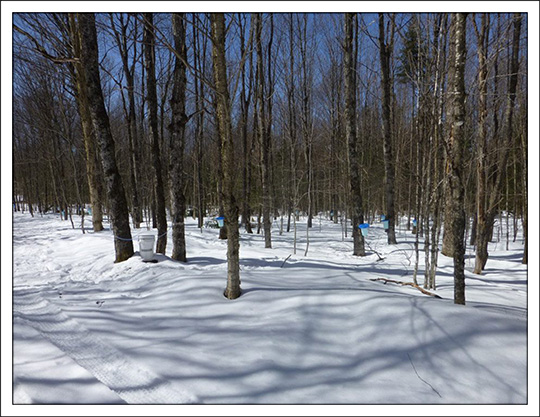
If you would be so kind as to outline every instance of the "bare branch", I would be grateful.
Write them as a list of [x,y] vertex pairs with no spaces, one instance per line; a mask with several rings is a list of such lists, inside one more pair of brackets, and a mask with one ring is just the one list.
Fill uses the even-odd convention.
[[77,58],[73,58],[58,56],[54,56],[48,53],[42,45],[30,34],[19,27],[13,23],[13,28],[18,32],[26,37],[33,42],[35,46],[34,50],[41,54],[44,57],[52,62],[57,64],[72,63],[77,63],[81,61]]

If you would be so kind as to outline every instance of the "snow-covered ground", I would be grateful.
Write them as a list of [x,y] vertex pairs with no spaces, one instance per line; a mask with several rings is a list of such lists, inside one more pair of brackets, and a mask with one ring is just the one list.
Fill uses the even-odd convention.
[[[453,305],[453,260],[440,255],[436,292],[442,299],[426,296],[413,287],[370,281],[378,277],[411,282],[414,265],[413,235],[402,228],[397,234],[399,245],[387,245],[383,226],[377,222],[369,229],[367,257],[353,257],[351,235],[343,241],[341,225],[316,218],[310,233],[309,253],[305,256],[305,220],[298,223],[298,253],[293,254],[293,232],[280,234],[277,223],[273,226],[272,249],[264,249],[264,237],[241,233],[241,298],[231,301],[222,296],[226,281],[226,241],[218,240],[218,229],[197,229],[195,220],[187,218],[186,231],[188,263],[180,263],[156,254],[157,263],[143,263],[138,252],[129,260],[115,265],[111,230],[84,233],[56,217],[15,213],[13,217],[12,346],[13,403],[18,404],[127,404],[527,404],[538,403],[536,389],[538,370],[530,371],[531,362],[538,367],[537,323],[537,317],[528,317],[527,303],[537,303],[537,294],[528,294],[527,266],[521,264],[523,246],[521,236],[505,251],[505,242],[492,243],[485,275],[473,275],[474,252],[467,250],[466,306]],[[492,414],[513,412],[499,405]],[[134,238],[143,232],[133,229]],[[170,231],[167,255],[171,250]]]

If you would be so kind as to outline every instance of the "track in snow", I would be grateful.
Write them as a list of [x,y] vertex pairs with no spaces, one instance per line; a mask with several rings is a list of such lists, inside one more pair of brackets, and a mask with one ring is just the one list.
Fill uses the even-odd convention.
[[14,290],[13,303],[13,317],[21,320],[38,331],[48,340],[68,355],[129,404],[167,404],[196,403],[197,399],[193,394],[176,389],[172,384],[140,365],[112,346],[105,343],[70,317],[63,311],[35,293]]

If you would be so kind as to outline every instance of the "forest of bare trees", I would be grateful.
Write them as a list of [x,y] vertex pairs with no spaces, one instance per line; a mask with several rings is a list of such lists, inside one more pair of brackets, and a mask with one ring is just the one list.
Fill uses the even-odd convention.
[[[220,238],[227,239],[228,276],[225,297],[240,297],[239,251],[242,233],[263,233],[265,248],[272,249],[272,232],[297,234],[296,223],[306,215],[309,250],[309,230],[319,215],[343,225],[345,236],[352,237],[352,254],[362,257],[368,252],[358,226],[387,216],[389,245],[399,243],[398,227],[405,227],[414,241],[414,284],[436,290],[437,259],[440,255],[454,258],[455,303],[465,304],[465,244],[475,245],[475,275],[489,268],[488,243],[494,240],[515,241],[523,228],[523,263],[527,263],[527,15],[520,13],[381,13],[377,14],[241,13],[15,13],[13,25],[13,208],[37,215],[56,212],[73,227],[101,232],[109,223],[115,238],[116,263],[133,256],[132,229],[155,228],[158,238],[156,251],[164,254],[170,244],[173,259],[189,263],[190,251],[184,236],[184,217],[193,216],[202,230],[206,217],[225,216]],[[500,235],[502,221],[510,233]],[[172,243],[166,240],[168,229],[172,229]]]

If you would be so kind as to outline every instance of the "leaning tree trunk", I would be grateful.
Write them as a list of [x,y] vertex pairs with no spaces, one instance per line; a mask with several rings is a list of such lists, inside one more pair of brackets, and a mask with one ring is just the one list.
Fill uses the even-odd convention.
[[171,197],[172,237],[173,244],[172,259],[186,262],[186,251],[184,217],[185,208],[184,183],[183,171],[184,167],[185,129],[188,119],[185,112],[186,90],[186,69],[185,62],[187,62],[186,41],[186,33],[183,13],[173,13],[172,18],[172,24],[175,50],[177,55],[175,59],[173,76],[174,82],[172,96],[170,102],[172,115],[170,127],[169,170],[169,182]]
[[356,120],[356,65],[353,50],[353,46],[355,19],[355,13],[346,13],[345,18],[344,63],[345,109],[345,118],[346,136],[348,145],[349,177],[349,181],[351,197],[351,217],[353,229],[353,255],[358,256],[365,256],[364,240],[359,228],[359,224],[363,222],[362,201],[360,178],[360,168],[358,162],[358,150]]
[[115,147],[110,128],[109,120],[104,103],[99,70],[97,36],[95,24],[95,17],[93,13],[82,13],[78,15],[81,40],[81,63],[86,81],[90,113],[95,133],[100,146],[100,153],[106,181],[106,189],[109,202],[111,227],[115,238],[116,263],[123,261],[133,256],[133,246],[129,222],[129,213],[122,180],[117,167],[115,157]]
[[239,243],[238,208],[234,192],[235,172],[235,163],[234,146],[232,134],[230,101],[227,82],[227,73],[225,53],[225,21],[223,13],[211,14],[211,35],[213,44],[212,53],[214,79],[216,92],[215,96],[216,100],[217,119],[219,126],[218,132],[220,136],[223,171],[223,198],[225,214],[225,223],[227,227],[227,249],[228,271],[227,284],[224,294],[228,299],[237,299],[241,293],[240,283],[239,252]]
[[383,141],[385,174],[385,186],[387,217],[389,223],[387,239],[389,244],[397,244],[395,233],[394,183],[395,181],[394,162],[392,148],[392,126],[391,109],[392,81],[390,77],[390,61],[393,45],[385,42],[384,14],[379,12],[379,39],[381,70],[381,82],[383,93],[382,109],[383,127]]
[[465,83],[464,74],[466,54],[466,13],[453,13],[452,18],[450,43],[453,49],[452,59],[450,63],[451,67],[449,74],[449,92],[451,96],[447,111],[447,117],[450,124],[446,146],[449,166],[449,186],[448,190],[452,199],[455,203],[454,211],[451,215],[451,222],[445,224],[445,229],[452,230],[453,244],[454,276],[454,303],[459,304],[465,304],[465,247],[464,243],[465,221],[464,198],[465,193],[463,175],[464,171],[465,113]]
[[162,167],[159,142],[158,127],[158,106],[156,88],[155,65],[155,59],[153,13],[144,13],[144,18],[145,22],[144,29],[144,60],[146,71],[148,113],[149,121],[149,133],[152,146],[152,154],[155,177],[156,215],[158,234],[156,249],[157,253],[165,254],[167,242],[167,224],[165,204],[164,184],[162,176]]

